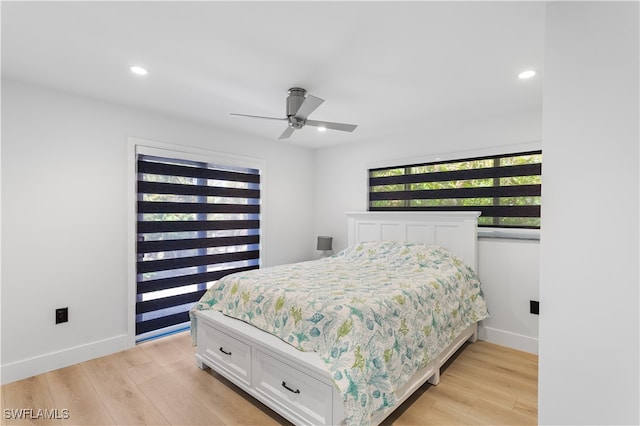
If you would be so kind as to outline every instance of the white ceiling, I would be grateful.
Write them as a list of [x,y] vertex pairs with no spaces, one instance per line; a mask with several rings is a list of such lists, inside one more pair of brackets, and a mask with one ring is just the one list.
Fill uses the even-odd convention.
[[[276,140],[284,129],[284,122],[232,117],[230,112],[284,117],[287,89],[298,86],[326,101],[309,118],[359,124],[354,133],[331,131],[319,133],[309,126],[295,133],[286,143],[315,147],[398,135],[409,128],[413,131],[480,117],[541,110],[542,100],[544,2],[418,2],[360,2],[242,2],[159,2],[152,1],[132,2],[2,2],[2,75],[7,77],[184,117],[234,131]],[[536,68],[539,74],[532,80],[520,81],[516,74],[526,68]],[[136,63],[150,70],[145,78],[131,74],[128,68]]]

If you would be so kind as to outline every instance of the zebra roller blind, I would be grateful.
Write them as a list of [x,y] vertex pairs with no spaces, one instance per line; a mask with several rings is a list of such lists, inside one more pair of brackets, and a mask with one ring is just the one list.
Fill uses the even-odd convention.
[[140,341],[165,332],[188,327],[189,311],[213,282],[230,273],[259,268],[260,257],[260,171],[256,169],[236,168],[200,162],[143,155],[137,155],[137,258],[136,340]]
[[397,211],[428,210],[471,210],[482,211],[478,222],[479,226],[540,229],[542,156],[541,151],[519,153],[448,161],[369,169],[369,210],[374,211],[393,210]]

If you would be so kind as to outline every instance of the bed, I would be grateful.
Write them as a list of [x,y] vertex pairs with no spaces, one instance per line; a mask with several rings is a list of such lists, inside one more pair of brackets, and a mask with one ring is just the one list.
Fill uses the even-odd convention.
[[488,316],[477,274],[477,212],[358,212],[347,214],[348,248],[329,258],[267,268],[230,275],[214,283],[192,311],[192,331],[199,368],[211,368],[295,424],[378,424],[425,382],[438,384],[441,366],[468,340],[476,341],[477,323]]

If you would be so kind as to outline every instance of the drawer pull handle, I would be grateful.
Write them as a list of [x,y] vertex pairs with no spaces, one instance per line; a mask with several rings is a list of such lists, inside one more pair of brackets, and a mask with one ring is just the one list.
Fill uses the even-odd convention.
[[229,356],[233,354],[230,352],[225,351],[222,346],[221,348],[220,346],[219,351],[226,355],[230,355]]
[[287,386],[285,381],[283,381],[282,384],[283,387],[289,391],[296,394],[300,394],[300,390],[298,389],[294,390],[291,388]]

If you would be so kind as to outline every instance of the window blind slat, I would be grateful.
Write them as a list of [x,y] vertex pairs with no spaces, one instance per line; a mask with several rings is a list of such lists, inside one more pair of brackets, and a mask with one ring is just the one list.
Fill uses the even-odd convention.
[[506,177],[533,176],[541,174],[541,164],[530,164],[511,166],[484,168],[465,170],[449,171],[425,173],[407,174],[377,177],[371,177],[369,181],[370,186],[374,186],[431,182],[459,181],[468,180]]
[[260,205],[256,204],[234,204],[200,203],[182,203],[160,202],[138,201],[138,213],[195,213],[214,214],[219,213],[223,214],[236,213],[245,213],[256,214],[260,213]]
[[260,235],[249,235],[245,236],[222,237],[202,238],[196,238],[172,240],[146,241],[139,241],[137,244],[138,253],[148,253],[166,251],[171,251],[193,249],[220,247],[226,247],[238,245],[242,245],[259,244],[260,240]]
[[223,220],[201,221],[196,220],[192,221],[138,221],[138,233],[145,233],[180,232],[187,231],[202,231],[254,229],[259,229],[260,224],[260,220]]
[[176,287],[180,287],[193,284],[205,283],[215,281],[229,274],[251,270],[260,268],[257,264],[252,266],[238,267],[215,271],[171,277],[152,280],[142,281],[138,283],[137,293],[140,294],[151,292],[164,290]]
[[245,251],[197,256],[184,257],[180,258],[159,260],[143,261],[137,263],[137,273],[140,274],[152,272],[164,271],[174,269],[212,265],[237,261],[258,259],[260,251],[256,250]]
[[170,176],[186,177],[202,179],[220,180],[255,183],[260,183],[260,175],[256,174],[213,169],[198,167],[188,166],[151,161],[144,161],[138,161],[138,173],[143,173]]
[[[532,205],[522,206],[490,206],[470,205],[468,206],[419,206],[411,207],[411,211],[450,211],[454,210],[461,211],[481,211],[481,216],[488,217],[507,217],[536,218],[540,217],[541,207]],[[368,210],[373,211],[406,211],[407,207],[377,207],[373,206]]]
[[385,200],[409,200],[432,199],[474,198],[514,197],[529,196],[541,196],[541,185],[519,185],[517,186],[483,187],[471,188],[421,190],[374,192],[370,192],[370,201]]
[[240,198],[256,199],[260,197],[260,190],[254,189],[237,188],[210,186],[204,186],[172,183],[156,182],[138,181],[138,192],[142,194],[163,194],[200,196]]

